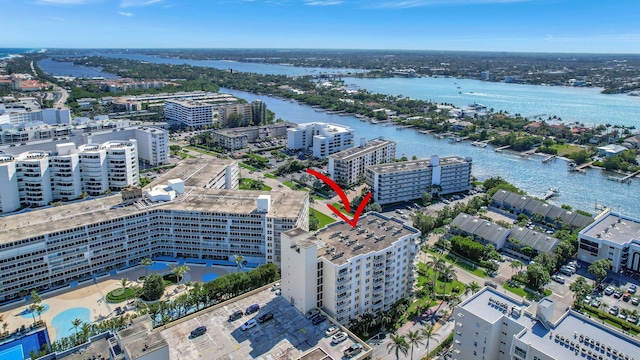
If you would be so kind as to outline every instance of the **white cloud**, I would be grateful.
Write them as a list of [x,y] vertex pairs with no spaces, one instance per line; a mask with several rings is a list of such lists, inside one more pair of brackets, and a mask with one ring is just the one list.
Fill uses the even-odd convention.
[[311,6],[329,6],[342,4],[342,0],[305,0],[305,4]]
[[132,17],[134,14],[130,12],[125,12],[120,11],[117,13],[123,16],[130,17]]
[[163,2],[163,0],[121,0],[120,5],[121,8],[136,7],[142,7],[152,5],[159,4]]
[[402,1],[384,1],[377,3],[373,3],[367,7],[378,8],[407,8],[422,7],[444,5],[465,5],[488,4],[502,4],[513,3],[528,2],[533,0],[404,0]]

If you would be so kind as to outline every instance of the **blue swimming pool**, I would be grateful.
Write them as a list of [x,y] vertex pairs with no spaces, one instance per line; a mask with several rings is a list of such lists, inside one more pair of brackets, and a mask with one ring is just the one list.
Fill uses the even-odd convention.
[[158,271],[163,270],[169,268],[169,267],[166,263],[154,261],[152,265],[148,267],[147,266],[148,270]]
[[48,333],[45,328],[18,339],[16,339],[7,343],[0,345],[0,360],[23,360],[29,357],[30,352],[40,350],[43,345],[50,344],[49,341]]
[[[24,318],[33,319],[33,315],[27,306],[21,313],[21,316]],[[39,314],[42,315],[47,312],[50,308],[49,304],[44,303],[40,304],[44,307],[43,311]],[[35,317],[38,318],[38,315],[36,311]],[[1,358],[0,356],[0,360],[4,360]]]
[[207,273],[202,276],[202,282],[206,282],[205,283],[213,280],[219,277],[220,276],[216,273]]
[[64,337],[67,337],[75,333],[75,329],[72,324],[73,319],[80,319],[84,323],[91,323],[90,315],[90,311],[88,308],[80,307],[76,307],[64,311],[54,317],[51,323],[55,329],[56,333],[55,340],[60,339]]

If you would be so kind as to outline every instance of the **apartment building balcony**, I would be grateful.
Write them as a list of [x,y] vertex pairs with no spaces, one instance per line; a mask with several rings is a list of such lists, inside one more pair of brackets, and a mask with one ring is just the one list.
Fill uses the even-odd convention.
[[351,278],[349,277],[342,277],[337,279],[336,284],[337,286],[344,285],[350,282],[351,280]]

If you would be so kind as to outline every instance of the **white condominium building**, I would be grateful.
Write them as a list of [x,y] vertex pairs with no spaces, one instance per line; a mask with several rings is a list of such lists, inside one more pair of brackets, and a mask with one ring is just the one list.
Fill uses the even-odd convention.
[[166,120],[179,122],[187,126],[200,127],[206,125],[212,125],[214,121],[214,113],[217,114],[217,110],[215,110],[215,105],[205,102],[190,100],[184,100],[175,99],[171,100],[165,100],[164,108]]
[[141,126],[137,127],[122,128],[117,131],[110,129],[108,131],[94,132],[89,138],[91,143],[100,143],[108,141],[117,140],[125,141],[129,139],[135,139],[137,143],[138,158],[149,165],[154,166],[165,164],[168,162],[168,158],[170,154],[169,149],[169,132],[163,129],[152,127],[145,127]]
[[464,158],[457,156],[440,157],[434,154],[429,160],[424,159],[390,163],[371,166],[366,169],[366,183],[373,191],[373,201],[383,205],[398,202],[413,200],[421,198],[424,192],[435,193],[442,195],[466,191],[472,189],[472,182],[471,175],[472,161],[470,157]]
[[[68,285],[72,281],[83,281],[107,274],[113,269],[122,269],[138,265],[142,259],[162,257],[190,261],[233,261],[233,254],[242,255],[247,262],[257,265],[269,262],[280,263],[280,233],[293,228],[308,229],[308,193],[296,191],[270,192],[221,190],[187,187],[171,201],[154,203],[140,195],[127,196],[123,203],[121,194],[72,204],[4,217],[0,236],[0,304],[22,297],[22,292],[51,290]],[[177,184],[183,182],[175,180],[169,183]]]
[[306,123],[300,124],[295,128],[287,129],[287,147],[291,149],[300,149],[305,150],[312,149],[314,157],[323,158],[343,150],[353,147],[354,143],[354,139],[353,130],[344,126],[327,123],[317,122],[315,123]]
[[599,259],[610,259],[612,266],[612,270],[617,273],[623,270],[630,270],[636,272],[640,272],[640,220],[618,214],[613,212],[609,212],[599,218],[580,232],[578,238],[579,242],[578,257],[580,260],[591,263]]
[[[33,207],[45,206],[56,200],[67,201],[77,199],[84,191],[89,195],[101,195],[107,190],[118,191],[125,187],[139,184],[136,140],[124,141],[113,141],[98,145],[84,145],[77,149],[73,143],[57,144],[55,152],[33,151],[15,155],[0,154],[0,205],[3,213],[15,211],[22,205]],[[15,194],[18,194],[17,202]]]
[[638,357],[639,341],[605,324],[600,320],[582,315],[570,309],[554,320],[554,302],[546,297],[534,305],[518,301],[494,289],[486,287],[479,292],[473,295],[454,309],[452,320],[455,322],[452,355],[453,360],[556,360],[585,359],[598,360],[611,359],[626,360]]
[[331,178],[335,181],[342,184],[350,185],[358,183],[360,179],[364,180],[365,172],[365,168],[368,166],[392,162],[395,157],[396,143],[393,141],[378,139],[371,140],[365,143],[363,138],[359,147],[354,147],[328,156],[328,168]]
[[299,310],[304,313],[315,307],[321,308],[343,324],[359,315],[366,313],[374,314],[387,309],[401,299],[410,295],[414,284],[414,259],[418,250],[420,231],[401,222],[370,211],[359,219],[359,225],[355,228],[342,221],[328,225],[312,235],[303,229],[294,229],[282,233],[282,260],[281,264],[282,284],[282,295]]

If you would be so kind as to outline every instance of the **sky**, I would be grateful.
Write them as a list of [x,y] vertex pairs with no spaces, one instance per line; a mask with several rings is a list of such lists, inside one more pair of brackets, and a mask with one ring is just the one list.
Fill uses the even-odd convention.
[[590,53],[640,53],[640,0],[115,0],[0,0],[3,28],[0,32],[0,47],[31,48],[298,48],[440,50]]

